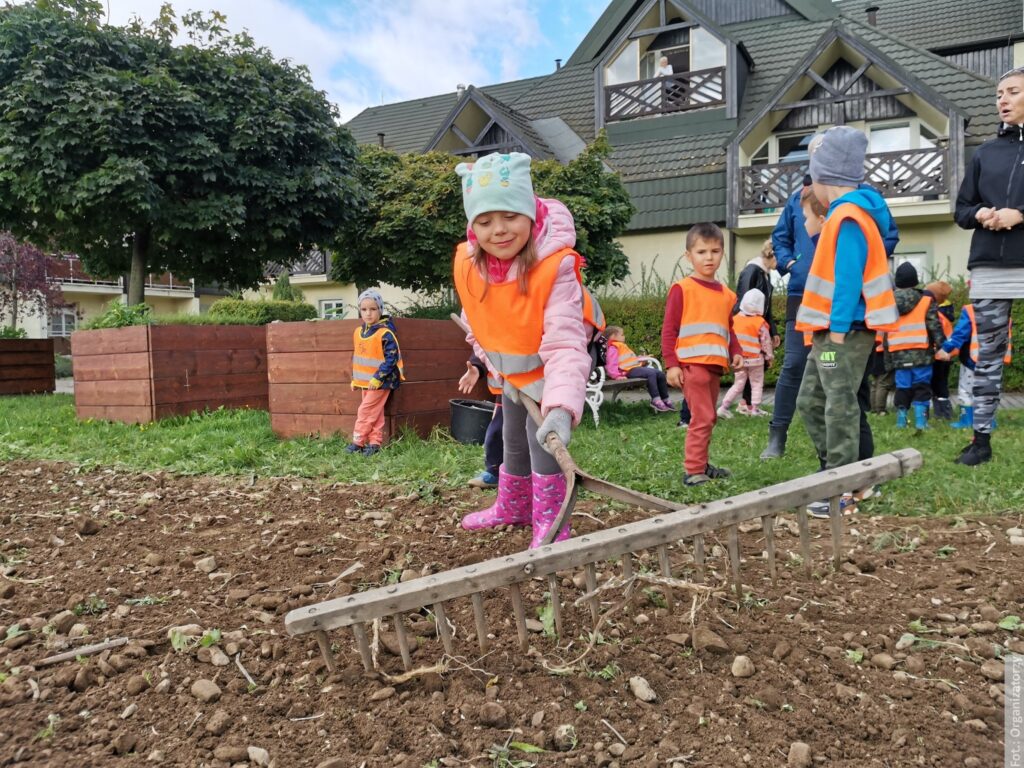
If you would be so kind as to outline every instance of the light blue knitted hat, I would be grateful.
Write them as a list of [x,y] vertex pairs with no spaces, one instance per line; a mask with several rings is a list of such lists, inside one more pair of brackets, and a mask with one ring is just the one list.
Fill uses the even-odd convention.
[[530,172],[531,159],[529,155],[517,152],[507,153],[492,153],[481,158],[474,163],[460,163],[455,170],[461,179],[464,205],[467,220],[471,223],[481,214],[496,211],[508,211],[522,214],[536,221],[536,205]]

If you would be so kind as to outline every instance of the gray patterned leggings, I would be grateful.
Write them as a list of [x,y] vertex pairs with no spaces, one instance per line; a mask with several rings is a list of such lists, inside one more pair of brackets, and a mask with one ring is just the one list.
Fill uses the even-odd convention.
[[974,430],[989,434],[999,404],[1002,387],[1003,359],[1008,345],[1008,329],[1013,299],[980,299],[973,302],[979,343],[978,359],[974,374],[973,394],[974,404]]

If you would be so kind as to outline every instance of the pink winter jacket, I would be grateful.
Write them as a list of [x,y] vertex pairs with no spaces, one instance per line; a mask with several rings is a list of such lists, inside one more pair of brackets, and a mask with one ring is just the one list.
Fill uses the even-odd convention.
[[[541,407],[543,416],[558,406],[572,413],[574,425],[578,424],[583,412],[586,383],[590,373],[591,359],[586,350],[588,336],[584,328],[581,287],[576,277],[572,257],[565,257],[561,264],[545,310],[542,339],[539,354],[544,363],[544,390]],[[561,249],[575,247],[576,237],[574,221],[570,212],[560,201],[552,199],[538,199],[538,215],[534,233],[539,261],[547,258]],[[471,331],[467,338],[477,356],[492,373],[496,373]],[[517,280],[518,269],[514,264],[508,272],[505,283]],[[476,247],[475,238],[469,237],[470,253]]]

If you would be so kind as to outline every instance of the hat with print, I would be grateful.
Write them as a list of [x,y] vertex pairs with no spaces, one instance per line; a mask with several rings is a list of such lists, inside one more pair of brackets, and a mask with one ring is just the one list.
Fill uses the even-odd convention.
[[517,152],[506,153],[493,153],[480,158],[475,163],[460,163],[455,170],[461,180],[464,206],[467,219],[471,224],[480,214],[497,211],[507,211],[522,214],[536,221],[536,204],[530,172],[531,159],[529,155]]

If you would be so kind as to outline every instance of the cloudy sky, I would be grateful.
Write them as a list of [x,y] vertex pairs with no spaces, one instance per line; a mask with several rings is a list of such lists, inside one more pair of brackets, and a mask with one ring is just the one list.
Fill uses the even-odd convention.
[[[226,15],[232,32],[247,29],[259,44],[310,69],[315,85],[337,104],[344,122],[366,107],[452,91],[460,83],[482,85],[552,72],[555,58],[567,59],[610,0],[393,0],[381,4],[364,0],[173,0],[176,12],[217,9]],[[148,22],[157,16],[162,0],[102,0],[109,8],[110,23],[122,24],[135,15]]]

